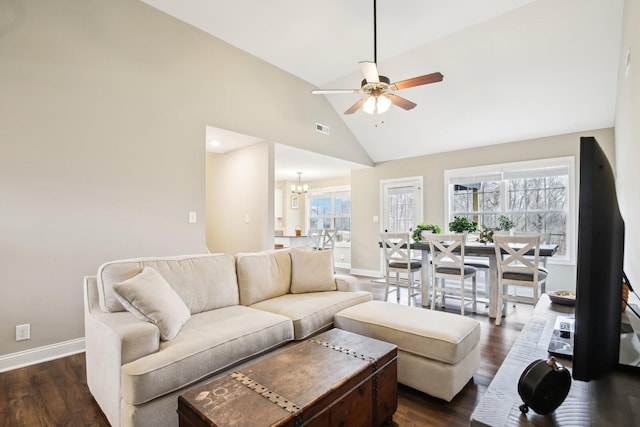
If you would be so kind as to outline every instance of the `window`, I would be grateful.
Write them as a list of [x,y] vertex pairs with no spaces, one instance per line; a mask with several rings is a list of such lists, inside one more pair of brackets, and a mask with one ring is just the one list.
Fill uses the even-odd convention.
[[550,243],[559,244],[558,254],[552,260],[572,261],[575,257],[573,240],[574,220],[572,213],[574,202],[574,157],[550,159],[454,170],[445,172],[446,193],[448,200],[447,222],[452,220],[454,216],[464,216],[488,227],[498,227],[500,215],[505,215],[513,222],[515,231],[540,233],[548,236]]
[[351,227],[351,204],[350,189],[342,189],[331,189],[314,191],[309,194],[309,229],[337,229],[336,244],[350,245]]

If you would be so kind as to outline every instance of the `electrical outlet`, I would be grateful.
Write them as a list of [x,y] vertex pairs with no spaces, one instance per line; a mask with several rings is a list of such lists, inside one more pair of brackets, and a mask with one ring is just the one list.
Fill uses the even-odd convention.
[[30,340],[30,324],[24,324],[22,325],[17,325],[16,328],[16,341]]

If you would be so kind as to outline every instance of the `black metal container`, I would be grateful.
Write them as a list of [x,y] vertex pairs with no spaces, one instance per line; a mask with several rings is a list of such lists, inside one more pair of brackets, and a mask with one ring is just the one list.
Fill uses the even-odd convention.
[[557,362],[552,356],[549,360],[537,360],[533,362],[523,371],[518,384],[518,392],[524,403],[520,408],[523,414],[527,413],[529,408],[533,409],[536,413],[543,415],[549,414],[559,407],[569,393],[571,382],[571,375],[565,367]]

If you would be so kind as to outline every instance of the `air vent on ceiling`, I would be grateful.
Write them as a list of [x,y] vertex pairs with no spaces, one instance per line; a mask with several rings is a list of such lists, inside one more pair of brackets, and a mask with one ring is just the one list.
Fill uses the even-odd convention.
[[318,123],[316,123],[316,131],[317,131],[321,133],[329,135],[330,131],[330,130],[329,126]]

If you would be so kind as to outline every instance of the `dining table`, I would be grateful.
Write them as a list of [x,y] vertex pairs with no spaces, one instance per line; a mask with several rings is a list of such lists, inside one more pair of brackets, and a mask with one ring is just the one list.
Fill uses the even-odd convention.
[[[498,312],[497,302],[498,290],[498,276],[497,259],[494,244],[490,242],[486,243],[475,241],[470,241],[464,244],[465,250],[465,257],[478,257],[488,259],[488,263],[489,267],[488,271],[489,291],[488,299],[489,305],[489,317],[495,318]],[[430,248],[428,242],[415,242],[410,245],[410,250],[417,250],[421,251],[421,268],[422,304],[425,307],[429,305],[430,298],[429,291],[430,278],[431,272],[429,257]],[[558,244],[540,244],[539,257],[550,257],[557,253],[558,248]],[[533,249],[526,254],[534,255]],[[514,247],[518,247],[518,244],[513,244]]]

